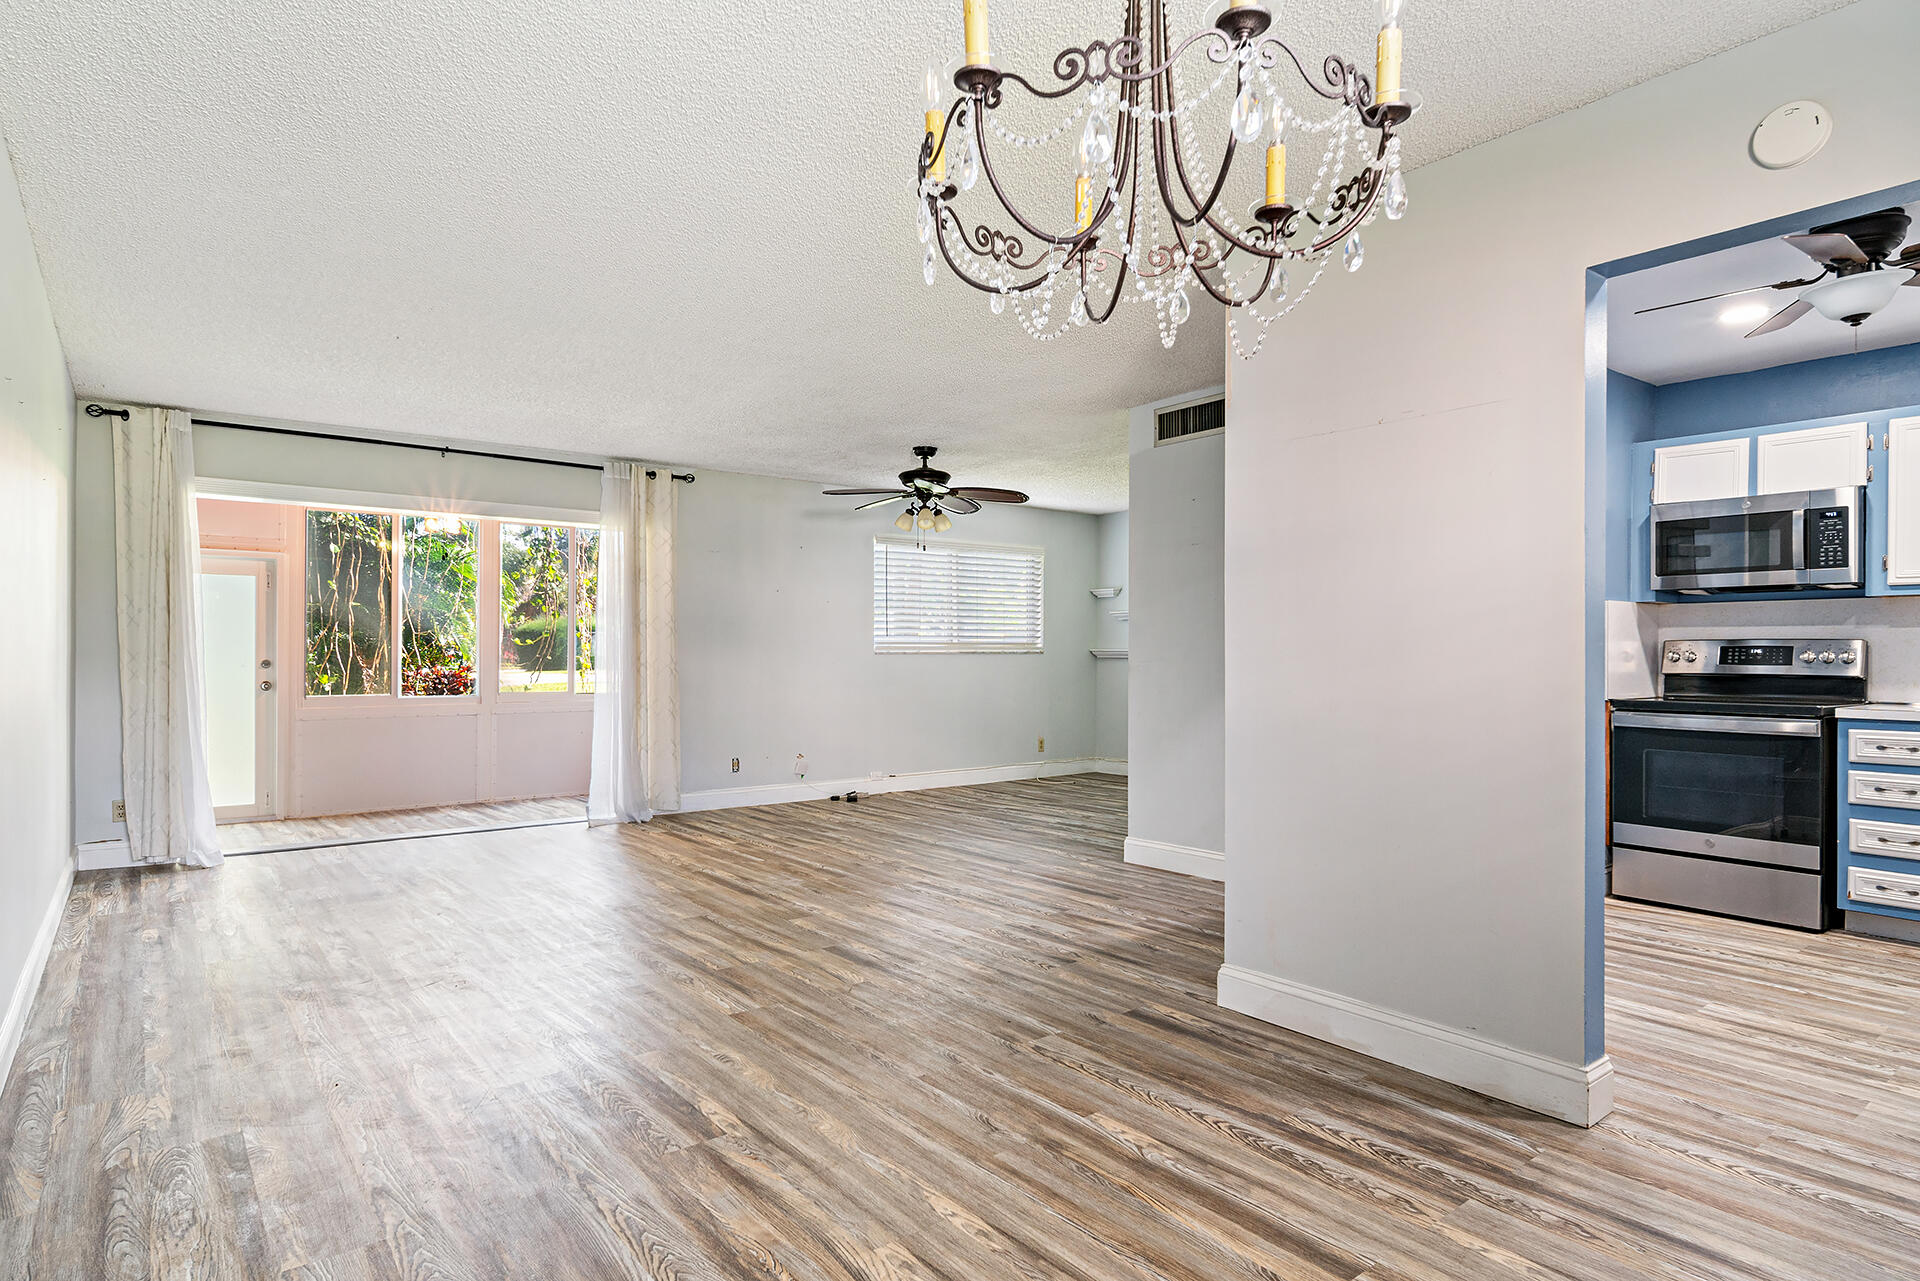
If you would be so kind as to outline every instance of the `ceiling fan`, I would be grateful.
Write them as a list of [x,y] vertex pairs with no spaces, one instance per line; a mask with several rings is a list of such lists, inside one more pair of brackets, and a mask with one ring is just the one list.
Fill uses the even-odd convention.
[[899,474],[899,489],[830,489],[822,492],[829,496],[880,496],[853,509],[858,511],[902,501],[908,504],[893,524],[904,532],[917,526],[923,531],[944,532],[953,526],[948,513],[962,515],[979,512],[981,503],[1026,503],[1029,495],[1014,490],[986,487],[949,487],[950,474],[932,467],[930,461],[938,451],[936,447],[923,445],[912,448],[919,465]]
[[1746,293],[1803,289],[1799,296],[1746,335],[1749,339],[1782,330],[1810,312],[1857,327],[1892,301],[1899,287],[1920,285],[1920,242],[1896,254],[1913,221],[1906,210],[1896,207],[1812,228],[1807,233],[1780,238],[1820,264],[1823,270],[1811,277],[1758,286],[1643,309],[1638,315]]

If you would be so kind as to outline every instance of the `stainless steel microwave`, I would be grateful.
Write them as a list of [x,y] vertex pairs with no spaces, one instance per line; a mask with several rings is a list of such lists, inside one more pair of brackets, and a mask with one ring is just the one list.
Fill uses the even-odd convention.
[[1863,585],[1863,533],[1864,487],[1853,487],[1657,505],[1652,508],[1651,586],[1655,591],[1712,592],[1858,588]]

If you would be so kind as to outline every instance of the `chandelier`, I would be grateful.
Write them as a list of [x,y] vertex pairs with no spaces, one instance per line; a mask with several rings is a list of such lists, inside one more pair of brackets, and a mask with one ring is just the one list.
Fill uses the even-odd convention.
[[[1267,33],[1272,14],[1255,0],[1231,0],[1212,26],[1173,43],[1164,0],[1128,0],[1123,35],[1063,50],[1053,59],[1053,84],[1044,86],[993,65],[987,41],[987,0],[964,0],[965,59],[951,77],[958,99],[945,106],[941,71],[927,70],[925,132],[919,154],[917,222],[928,286],[937,280],[936,255],[965,283],[986,294],[992,314],[1012,312],[1026,332],[1043,342],[1058,339],[1077,326],[1108,321],[1126,297],[1152,308],[1163,344],[1169,348],[1191,314],[1194,288],[1226,306],[1233,350],[1245,359],[1261,349],[1268,326],[1306,298],[1337,253],[1346,271],[1358,271],[1365,257],[1359,229],[1383,209],[1390,220],[1405,214],[1406,194],[1396,130],[1418,107],[1418,96],[1401,86],[1401,0],[1379,0],[1380,26],[1373,79],[1337,55],[1326,56],[1317,79],[1288,45]],[[1016,208],[994,167],[997,148],[1038,149],[1069,133],[1080,125],[1070,224]],[[1005,93],[1016,89],[1037,100],[1078,100],[1071,113],[1037,136],[1012,132],[996,117]],[[1217,162],[1201,156],[1193,116],[1202,103],[1226,91],[1234,96]],[[957,203],[984,176],[999,209],[968,223]],[[1319,160],[1304,191],[1289,188],[1289,148]],[[1249,178],[1235,156],[1265,140],[1265,165]],[[1211,78],[1197,93],[1182,89],[1183,59]],[[1233,211],[1251,196],[1244,220]],[[1063,290],[1065,316],[1055,316]]]

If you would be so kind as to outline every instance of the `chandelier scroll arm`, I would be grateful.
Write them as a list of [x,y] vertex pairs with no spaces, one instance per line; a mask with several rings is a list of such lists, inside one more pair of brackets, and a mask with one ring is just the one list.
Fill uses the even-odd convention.
[[[979,281],[963,270],[952,254],[941,228],[937,227],[934,239],[938,242],[941,255],[955,275],[965,283],[982,292],[992,294],[1004,292],[1000,284]],[[941,221],[951,220],[952,226],[963,242],[970,242],[979,238],[969,236],[958,215],[949,208],[942,206],[939,211]],[[1046,283],[1046,275],[1031,280],[1007,285],[1004,290],[1008,294],[1030,292]],[[1009,260],[1008,265],[1018,270],[1030,270],[1039,265],[1040,259],[1024,265]],[[982,224],[975,230],[990,237],[997,234]]]

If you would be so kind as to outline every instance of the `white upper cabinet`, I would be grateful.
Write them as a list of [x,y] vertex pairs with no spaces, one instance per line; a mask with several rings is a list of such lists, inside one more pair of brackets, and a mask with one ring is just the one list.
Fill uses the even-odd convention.
[[1868,483],[1868,426],[1866,421],[1763,435],[1756,441],[1757,469],[1757,492],[1763,494],[1856,487]]
[[1887,580],[1890,585],[1920,585],[1920,417],[1892,419],[1887,434],[1888,505],[1888,541]]
[[1748,485],[1751,439],[1743,437],[1721,441],[1664,447],[1655,449],[1653,502],[1657,503],[1686,502],[1745,496],[1750,492]]

